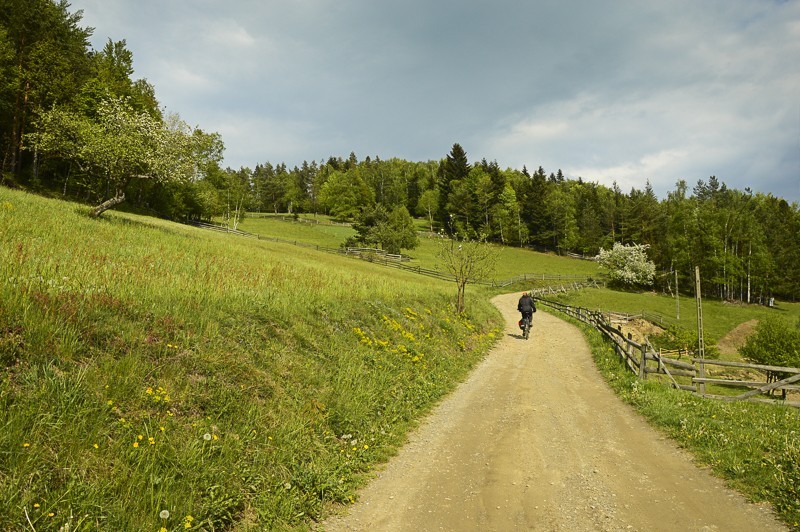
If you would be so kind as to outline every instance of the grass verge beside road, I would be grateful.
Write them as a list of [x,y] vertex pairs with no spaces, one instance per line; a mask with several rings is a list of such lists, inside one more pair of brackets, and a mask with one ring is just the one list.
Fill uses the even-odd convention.
[[453,290],[450,284],[300,247],[229,236],[135,215],[111,212],[93,221],[83,207],[0,188],[0,494],[0,530],[102,529],[106,530],[265,529],[304,528],[322,512],[324,504],[349,502],[372,466],[393,454],[417,419],[459,382],[494,342],[501,318],[487,300],[472,298],[467,316],[452,316]]
[[656,427],[692,453],[700,464],[709,467],[712,471],[754,502],[766,501],[772,505],[780,517],[791,527],[800,528],[800,410],[788,407],[744,402],[726,402],[702,398],[655,381],[642,381],[628,371],[614,351],[597,331],[586,325],[558,314],[582,329],[591,347],[595,361],[604,378],[619,396],[643,415]]

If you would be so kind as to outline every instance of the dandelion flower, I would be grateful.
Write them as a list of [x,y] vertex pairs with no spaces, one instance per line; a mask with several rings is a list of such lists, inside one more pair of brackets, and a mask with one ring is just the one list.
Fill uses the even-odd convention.
[[138,441],[137,441],[133,443],[133,447],[136,448],[140,447],[139,446],[139,445]]
[[152,395],[153,393],[153,389],[150,387],[148,387],[146,391],[147,394]]
[[38,503],[36,503],[32,506],[37,509],[40,507],[40,504]]
[[53,512],[49,512],[48,515],[48,517],[53,517],[55,514]]
[[170,517],[170,513],[167,509],[163,510],[159,513],[159,517],[162,519],[167,519]]
[[162,526],[159,530],[159,532],[168,532],[167,528],[163,527]]
[[100,448],[98,447],[100,446],[96,443],[92,445],[94,446],[93,447],[96,449]]
[[110,407],[111,406],[113,405],[113,401],[112,400],[108,400],[107,403]]
[[165,427],[164,426],[160,426],[159,429],[162,433],[163,432],[165,431]]
[[30,443],[26,442],[24,444],[23,442],[23,447],[27,447],[26,448],[30,446]]
[[218,435],[214,434],[212,437],[214,441],[218,440],[219,439]]
[[151,445],[154,445],[155,443],[155,441],[153,437],[149,437],[148,439],[148,443]]
[[210,433],[206,433],[203,435],[203,439],[206,441],[210,441],[212,438],[211,434]]
[[143,435],[141,434],[140,433],[137,437],[139,441],[143,440]]

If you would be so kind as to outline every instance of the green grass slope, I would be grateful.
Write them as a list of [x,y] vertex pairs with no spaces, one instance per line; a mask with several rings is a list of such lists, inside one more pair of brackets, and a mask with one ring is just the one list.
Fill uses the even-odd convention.
[[225,235],[128,214],[110,212],[101,220],[90,220],[84,207],[0,188],[0,526],[1,530],[96,530],[147,530],[304,528],[323,511],[324,504],[349,501],[371,467],[393,454],[416,419],[452,388],[487,351],[500,326],[498,313],[482,298],[472,297],[467,316],[456,318],[451,312],[454,289],[450,284],[304,248]]
[[[339,225],[325,225],[330,219],[324,216],[311,217],[308,215],[297,222],[291,221],[289,215],[252,215],[241,222],[238,229],[258,235],[332,248],[337,248],[348,238],[356,233],[351,227]],[[578,260],[553,254],[547,254],[521,248],[497,246],[498,258],[494,279],[500,281],[531,273],[570,275],[589,277],[597,277],[600,272],[597,264],[590,261]],[[426,233],[420,233],[419,246],[412,250],[403,250],[403,253],[413,258],[409,264],[444,271],[437,256],[439,238]]]

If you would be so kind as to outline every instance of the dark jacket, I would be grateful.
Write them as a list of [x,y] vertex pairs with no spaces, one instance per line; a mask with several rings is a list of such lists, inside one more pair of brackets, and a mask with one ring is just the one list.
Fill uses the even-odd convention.
[[529,294],[524,294],[520,299],[518,303],[518,312],[529,313],[536,312],[535,304],[533,299]]

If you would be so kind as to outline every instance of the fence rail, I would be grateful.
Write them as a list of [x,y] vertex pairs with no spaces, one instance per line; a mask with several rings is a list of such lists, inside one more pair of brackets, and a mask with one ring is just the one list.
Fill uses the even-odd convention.
[[[676,354],[680,359],[687,351],[657,351],[647,342],[640,344],[623,334],[619,326],[615,327],[602,312],[575,307],[539,297],[538,302],[594,327],[613,345],[616,353],[624,362],[627,368],[641,379],[647,379],[649,375],[664,375],[673,387],[692,392],[705,397],[726,401],[750,401],[776,403],[794,407],[800,407],[800,401],[787,400],[788,393],[800,391],[800,368],[785,367],[716,360],[692,357],[685,361],[666,356]],[[710,376],[706,372],[708,366],[725,367],[740,371],[746,371],[749,377],[755,372],[765,375],[765,380],[758,381],[751,378]],[[748,390],[736,395],[706,393],[706,384],[726,390],[741,388]],[[775,392],[782,393],[782,399],[778,400],[773,398]]]

